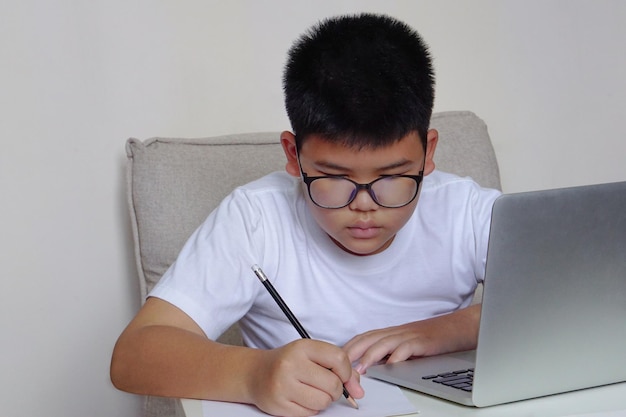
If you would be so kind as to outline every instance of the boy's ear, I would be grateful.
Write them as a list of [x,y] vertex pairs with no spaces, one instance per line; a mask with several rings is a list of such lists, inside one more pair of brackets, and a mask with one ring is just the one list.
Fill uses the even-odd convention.
[[295,177],[300,177],[300,173],[295,135],[289,131],[285,131],[280,134],[280,139],[283,150],[287,159],[287,162],[285,168],[286,172]]
[[425,160],[424,171],[424,175],[428,175],[435,170],[435,164],[433,159],[438,141],[438,131],[434,129],[430,129],[427,133],[427,143]]

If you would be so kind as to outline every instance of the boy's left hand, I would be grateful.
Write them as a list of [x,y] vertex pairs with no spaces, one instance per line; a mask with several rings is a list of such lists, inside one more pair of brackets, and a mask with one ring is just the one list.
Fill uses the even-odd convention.
[[434,318],[382,329],[373,330],[354,337],[343,347],[352,363],[356,363],[355,368],[359,373],[364,374],[369,366],[381,362],[392,363],[406,360],[413,357],[427,356],[472,349],[476,347],[480,312],[480,305],[475,305],[452,313]]

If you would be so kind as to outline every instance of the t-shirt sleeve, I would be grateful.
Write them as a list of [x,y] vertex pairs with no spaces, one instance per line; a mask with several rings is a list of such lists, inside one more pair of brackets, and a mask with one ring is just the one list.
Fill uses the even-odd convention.
[[480,188],[477,184],[473,194],[473,219],[472,223],[474,230],[476,254],[475,263],[475,274],[479,283],[484,281],[486,261],[493,204],[497,198],[501,195],[500,191],[494,189]]
[[242,190],[236,190],[216,208],[186,242],[177,259],[169,268],[149,295],[162,299],[178,307],[195,321],[210,339],[216,339],[229,327],[240,319],[249,309],[260,287],[254,278],[250,268],[261,256],[260,250],[263,246],[261,241],[263,232],[260,211]]

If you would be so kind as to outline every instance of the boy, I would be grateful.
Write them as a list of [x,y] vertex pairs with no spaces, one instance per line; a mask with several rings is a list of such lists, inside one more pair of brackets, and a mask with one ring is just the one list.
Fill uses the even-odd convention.
[[[365,14],[325,20],[301,37],[291,49],[284,76],[286,107],[294,133],[282,132],[281,141],[287,160],[285,173],[274,173],[233,191],[201,225],[115,345],[111,369],[112,380],[118,388],[141,394],[210,399],[249,403],[272,415],[312,416],[342,396],[343,384],[356,399],[364,395],[357,376],[382,359],[391,362],[475,347],[480,306],[469,306],[476,285],[483,277],[491,205],[499,192],[482,189],[470,180],[435,171],[433,159],[438,133],[428,128],[435,96],[430,54],[418,34],[403,23],[385,16]],[[253,264],[259,264],[314,339],[302,340],[251,271]],[[239,319],[246,347],[226,346],[213,341],[227,328]]]

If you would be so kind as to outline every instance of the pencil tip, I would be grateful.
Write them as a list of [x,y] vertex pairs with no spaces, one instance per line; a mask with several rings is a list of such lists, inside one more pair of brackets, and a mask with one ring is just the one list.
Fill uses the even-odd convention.
[[358,409],[359,409],[359,407],[357,403],[352,396],[348,396],[347,399],[349,403],[350,403],[353,408]]

